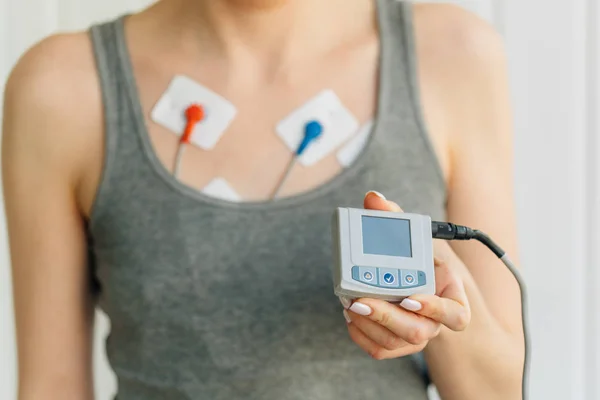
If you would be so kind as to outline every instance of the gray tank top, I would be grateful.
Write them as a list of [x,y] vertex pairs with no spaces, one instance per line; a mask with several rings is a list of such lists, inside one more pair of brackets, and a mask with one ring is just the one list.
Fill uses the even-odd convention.
[[88,226],[92,271],[97,286],[98,304],[110,318],[111,330],[107,342],[107,356],[118,380],[118,399],[130,400],[187,399],[233,400],[343,399],[426,400],[425,380],[412,357],[383,361],[373,360],[350,340],[339,301],[332,293],[330,219],[336,206],[361,207],[364,193],[376,189],[400,204],[407,211],[428,214],[437,219],[444,219],[445,183],[424,127],[418,100],[411,6],[394,0],[378,0],[381,51],[380,86],[374,132],[355,163],[327,183],[309,192],[274,202],[232,203],[209,197],[175,180],[153,151],[147,131],[124,38],[122,18],[90,28],[103,96],[105,127],[105,160],[103,174]]

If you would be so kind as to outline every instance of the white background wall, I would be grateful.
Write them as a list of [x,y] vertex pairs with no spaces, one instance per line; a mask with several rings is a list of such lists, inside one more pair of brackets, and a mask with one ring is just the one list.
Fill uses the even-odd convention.
[[[600,164],[596,159],[600,154],[600,105],[599,101],[600,33],[596,27],[600,20],[600,8],[595,0],[467,0],[457,1],[491,21],[505,37],[509,58],[515,115],[518,213],[522,259],[530,291],[530,318],[534,340],[534,358],[531,377],[531,400],[600,399],[600,279]],[[84,28],[90,23],[144,6],[149,0],[0,0],[0,94],[9,70],[23,50],[40,38],[57,30]],[[15,356],[9,264],[3,215],[0,211],[0,399],[13,399],[15,395]],[[99,400],[109,399],[114,390],[114,380],[106,364],[102,342],[107,330],[106,320],[101,316],[95,345],[97,394]]]

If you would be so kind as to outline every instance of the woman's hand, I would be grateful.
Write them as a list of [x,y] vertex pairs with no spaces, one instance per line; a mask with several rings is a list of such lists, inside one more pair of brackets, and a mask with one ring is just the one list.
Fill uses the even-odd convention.
[[[468,325],[471,317],[469,305],[461,279],[451,270],[447,264],[436,257],[435,262],[436,295],[414,295],[404,299],[398,306],[382,300],[363,298],[351,302],[347,299],[340,298],[345,308],[344,314],[348,323],[348,330],[353,341],[375,359],[388,359],[404,356],[422,351],[427,345],[429,341],[438,335],[443,325],[454,331],[463,331]],[[380,193],[368,192],[364,201],[365,208],[378,210],[398,212],[402,211],[398,205],[385,199]]]

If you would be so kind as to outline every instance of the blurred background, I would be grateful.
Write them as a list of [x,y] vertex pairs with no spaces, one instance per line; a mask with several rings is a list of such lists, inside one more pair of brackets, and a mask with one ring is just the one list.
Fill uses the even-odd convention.
[[[454,2],[477,13],[492,23],[505,38],[509,61],[515,121],[517,202],[522,264],[529,288],[530,323],[533,336],[533,360],[530,383],[531,399],[555,400],[600,399],[600,253],[600,139],[600,82],[599,78],[600,58],[600,9],[597,0],[458,0]],[[150,0],[0,0],[0,94],[9,71],[23,51],[43,37],[57,31],[82,29],[93,23],[144,7]],[[14,400],[16,389],[16,366],[9,261],[2,201],[0,196],[0,336],[0,399]],[[115,391],[115,382],[105,359],[103,341],[109,327],[106,319],[99,313],[95,346],[96,391],[98,400],[108,400]]]

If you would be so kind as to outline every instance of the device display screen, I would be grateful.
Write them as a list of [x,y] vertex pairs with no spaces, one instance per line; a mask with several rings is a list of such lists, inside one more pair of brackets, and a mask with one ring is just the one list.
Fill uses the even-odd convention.
[[363,252],[366,254],[390,256],[403,257],[412,257],[411,237],[409,220],[392,218],[366,216],[362,215]]

